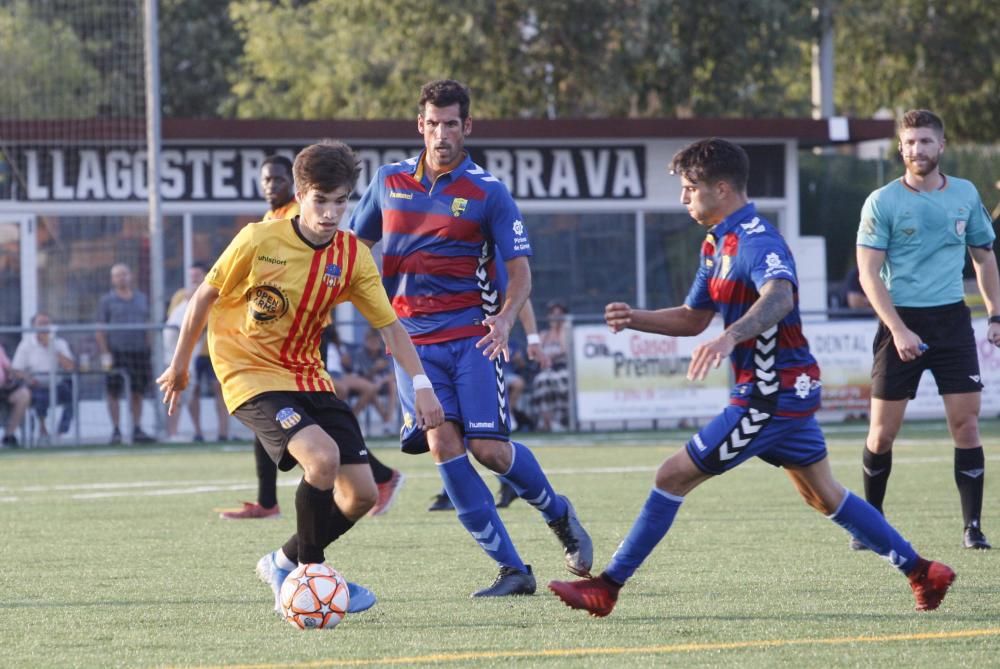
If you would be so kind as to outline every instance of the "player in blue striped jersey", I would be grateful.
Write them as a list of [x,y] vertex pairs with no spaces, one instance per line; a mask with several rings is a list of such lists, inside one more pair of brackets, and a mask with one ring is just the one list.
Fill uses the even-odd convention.
[[[510,331],[531,290],[530,245],[521,214],[505,185],[469,159],[463,144],[472,127],[468,88],[452,79],[425,84],[419,100],[418,131],[423,135],[425,149],[419,156],[380,168],[351,216],[350,229],[367,245],[383,242],[383,280],[394,309],[416,346],[428,376],[445,410],[446,424],[427,433],[426,440],[404,423],[403,450],[414,453],[429,448],[460,521],[485,552],[501,566],[494,584],[473,594],[481,598],[535,593],[536,585],[530,567],[522,561],[497,512],[493,497],[469,460],[468,452],[508,483],[541,514],[562,543],[569,570],[580,575],[588,574],[592,561],[592,544],[568,499],[556,493],[528,447],[510,440],[510,413],[501,358],[507,355]],[[509,280],[503,292],[496,282],[498,257],[502,259]],[[420,386],[403,378],[397,385],[405,409],[407,388]]]
[[698,382],[728,357],[737,376],[729,405],[658,469],[653,489],[632,528],[599,578],[570,582],[552,581],[548,587],[568,605],[596,616],[607,616],[615,605],[619,591],[668,531],[686,495],[704,482],[755,456],[784,469],[806,502],[851,533],[909,577],[919,611],[937,608],[956,574],[948,566],[923,559],[873,507],[844,488],[832,475],[822,434],[814,416],[820,397],[819,371],[801,331],[797,302],[798,287],[793,256],[779,233],[756,213],[746,194],[750,163],[742,148],[722,139],[707,139],[683,148],[672,160],[672,172],[680,176],[682,199],[693,219],[709,230],[694,283],[684,306],[652,311],[633,309],[625,303],[608,304],[604,317],[614,333],[627,328],[672,336],[695,336],[705,331],[717,312],[723,316],[724,333],[694,348],[687,378]]

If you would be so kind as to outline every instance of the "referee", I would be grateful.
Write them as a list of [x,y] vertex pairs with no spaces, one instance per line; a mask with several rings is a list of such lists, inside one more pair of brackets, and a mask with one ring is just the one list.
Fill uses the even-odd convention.
[[[963,546],[974,550],[991,548],[980,526],[984,484],[984,455],[978,427],[982,385],[970,312],[963,300],[963,269],[968,248],[989,317],[987,338],[991,344],[1000,346],[1000,278],[992,246],[995,238],[990,218],[972,182],[943,174],[938,165],[945,146],[943,121],[928,110],[910,110],[903,116],[899,126],[899,149],[905,165],[904,176],[873,192],[864,203],[857,239],[857,262],[862,286],[880,320],[873,347],[871,421],[863,457],[864,484],[867,501],[881,511],[892,464],[892,446],[902,424],[907,402],[915,397],[922,372],[930,370],[942,395],[949,429],[954,440],[954,474],[961,502],[964,524]],[[867,548],[855,540],[851,548]]]

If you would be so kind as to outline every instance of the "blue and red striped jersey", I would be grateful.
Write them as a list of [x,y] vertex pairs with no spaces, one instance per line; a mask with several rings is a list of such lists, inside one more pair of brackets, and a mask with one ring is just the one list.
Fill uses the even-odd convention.
[[796,305],[778,324],[753,339],[739,343],[730,356],[736,383],[731,394],[731,404],[768,406],[780,416],[810,415],[819,408],[821,393],[820,371],[803,334],[798,305],[798,285],[794,260],[785,240],[771,224],[757,214],[754,204],[749,203],[713,227],[702,245],[699,268],[684,304],[695,309],[708,309],[721,313],[726,327],[741,318],[758,299],[760,290],[769,280],[782,279],[792,282]]
[[349,227],[360,239],[383,243],[382,280],[395,311],[415,344],[425,344],[483,335],[488,331],[482,324],[484,317],[498,313],[503,304],[502,286],[497,279],[497,260],[532,255],[522,216],[505,185],[466,156],[456,168],[432,181],[423,173],[423,155],[380,167],[351,216]]

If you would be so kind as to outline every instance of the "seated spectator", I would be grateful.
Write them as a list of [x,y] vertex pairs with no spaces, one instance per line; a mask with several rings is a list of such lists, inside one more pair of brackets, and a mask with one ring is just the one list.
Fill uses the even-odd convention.
[[376,397],[373,403],[382,420],[385,432],[394,431],[397,421],[397,396],[394,370],[390,356],[386,354],[383,342],[377,331],[370,329],[365,333],[363,345],[352,355],[353,370],[374,385],[376,390]]
[[12,366],[11,361],[0,343],[0,405],[7,408],[7,420],[5,424],[5,432],[2,441],[2,447],[19,448],[19,443],[16,437],[16,432],[22,422],[27,409],[31,401],[31,395],[23,380]]
[[859,270],[855,267],[848,274],[844,283],[844,303],[847,309],[851,310],[857,315],[870,316],[874,316],[874,312],[869,301],[862,288],[859,277]]
[[538,372],[533,381],[532,392],[532,400],[537,421],[537,428],[542,431],[563,431],[568,428],[569,416],[569,369],[568,371],[570,329],[566,318],[568,311],[564,304],[552,300],[547,306],[547,314],[548,328],[540,332],[541,349],[551,362],[551,366]]
[[353,398],[352,408],[356,415],[360,416],[367,407],[375,402],[378,390],[373,382],[366,378],[351,371],[353,363],[350,354],[342,344],[336,324],[331,324],[324,331],[321,341],[321,347],[320,351],[327,370],[333,380],[336,395],[344,401],[350,403]]
[[[75,362],[68,343],[60,337],[53,338],[49,331],[40,331],[35,333],[25,334],[15,351],[11,365],[25,381],[30,391],[32,406],[40,419],[39,436],[40,443],[48,443],[49,437],[46,420],[51,398],[50,385],[53,371],[73,372],[75,368]],[[63,407],[58,427],[58,435],[65,435],[69,430],[74,413],[72,402],[72,382],[69,377],[58,378],[55,386],[57,403]],[[31,323],[34,328],[49,328],[52,323],[50,317],[44,313],[38,313],[33,318]]]
[[534,422],[522,405],[525,398],[525,392],[530,375],[530,364],[521,345],[512,338],[509,343],[510,360],[501,358],[503,367],[510,408],[511,422],[511,431],[530,430],[534,428]]

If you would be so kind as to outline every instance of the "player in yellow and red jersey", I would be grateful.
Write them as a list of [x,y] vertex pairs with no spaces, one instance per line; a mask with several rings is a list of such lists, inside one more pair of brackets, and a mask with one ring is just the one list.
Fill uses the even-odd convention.
[[[187,386],[190,357],[203,328],[209,327],[208,347],[229,411],[256,434],[273,461],[285,472],[298,463],[305,472],[296,492],[297,532],[279,549],[260,558],[256,572],[277,594],[286,575],[299,563],[323,563],[325,547],[350,529],[376,502],[377,493],[359,423],[348,405],[335,395],[333,384],[319,356],[318,344],[332,307],[349,300],[381,335],[399,363],[413,379],[417,406],[416,421],[428,430],[443,423],[443,411],[408,335],[392,310],[370,251],[351,234],[337,230],[358,176],[357,159],[348,146],[334,141],[307,146],[296,158],[293,170],[301,213],[297,217],[248,225],[234,238],[190,300],[173,359],[158,381],[170,413],[176,410],[180,393]],[[351,611],[363,611],[375,603],[375,596],[366,589],[351,583]]]
[[[299,204],[295,197],[293,182],[293,163],[287,157],[275,154],[265,158],[260,167],[260,187],[269,208],[263,220],[293,219],[300,214]],[[239,508],[221,510],[220,518],[228,520],[275,518],[281,515],[277,495],[277,467],[264,448],[259,438],[254,439],[255,468],[258,484],[257,500],[253,502],[243,502]],[[368,515],[379,515],[387,511],[404,480],[402,473],[385,465],[369,452],[369,463],[377,486],[378,498]]]

